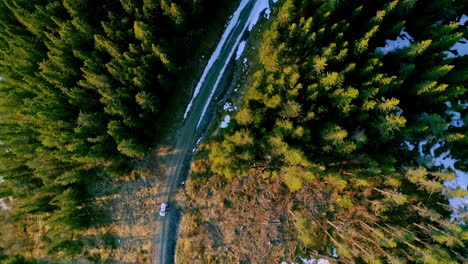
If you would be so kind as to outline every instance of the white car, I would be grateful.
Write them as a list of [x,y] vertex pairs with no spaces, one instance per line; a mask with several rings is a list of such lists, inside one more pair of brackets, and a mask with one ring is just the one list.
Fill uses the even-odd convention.
[[161,207],[159,212],[160,216],[165,216],[167,213],[167,203],[163,203],[162,202]]

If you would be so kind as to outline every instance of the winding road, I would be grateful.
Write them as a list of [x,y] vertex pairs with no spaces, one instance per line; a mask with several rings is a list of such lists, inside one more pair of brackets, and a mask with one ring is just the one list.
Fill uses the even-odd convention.
[[260,15],[268,6],[268,0],[241,0],[239,5],[228,24],[216,49],[212,55],[195,90],[194,96],[190,102],[184,117],[185,121],[179,133],[175,147],[172,155],[167,158],[167,170],[165,176],[165,182],[160,191],[160,202],[168,202],[168,214],[162,217],[158,215],[156,235],[154,242],[154,249],[153,264],[159,264],[174,263],[174,257],[177,234],[178,217],[177,212],[173,209],[175,205],[173,199],[179,185],[186,177],[187,170],[184,169],[193,152],[194,149],[198,143],[196,137],[201,135],[205,126],[209,118],[206,114],[212,99],[222,80],[226,69],[234,54],[245,31],[251,28],[258,20]]

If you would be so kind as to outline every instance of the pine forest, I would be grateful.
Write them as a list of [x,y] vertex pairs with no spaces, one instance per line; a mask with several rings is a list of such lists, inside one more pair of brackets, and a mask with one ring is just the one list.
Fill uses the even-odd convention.
[[[468,0],[266,0],[272,8],[251,32],[242,35],[247,41],[244,64],[230,58],[226,89],[241,89],[240,93],[226,93],[238,104],[227,127],[219,128],[222,110],[216,110],[198,151],[189,149],[183,168],[188,170],[194,152],[190,176],[169,203],[169,214],[177,209],[181,216],[173,263],[415,263],[434,264],[468,263],[468,193],[466,183],[458,174],[468,170],[468,54],[455,47],[468,45]],[[161,263],[155,258],[126,262],[108,259],[92,250],[93,246],[110,253],[120,247],[111,233],[101,234],[102,246],[91,243],[84,232],[116,222],[98,200],[117,192],[104,193],[103,186],[133,174],[157,155],[169,134],[179,136],[170,126],[184,122],[179,114],[186,105],[207,59],[199,60],[200,54],[211,55],[228,19],[234,5],[248,1],[251,5],[264,0],[219,1],[215,0],[0,0],[0,201],[8,201],[9,210],[0,208],[0,262],[9,264],[32,263]],[[155,222],[160,218],[179,223],[179,216],[167,217],[158,200]],[[437,162],[434,156],[449,155],[455,163],[451,168]],[[145,204],[144,198],[137,198],[132,203]],[[30,227],[41,222],[41,232]],[[314,257],[310,262],[301,262],[301,257]],[[160,254],[145,250],[147,256]],[[42,253],[36,256],[38,244]]]

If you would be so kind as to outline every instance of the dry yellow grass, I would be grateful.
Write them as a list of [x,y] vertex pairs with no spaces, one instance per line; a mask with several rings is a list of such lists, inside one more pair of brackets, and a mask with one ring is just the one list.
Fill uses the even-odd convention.
[[113,190],[113,194],[108,195],[100,198],[97,203],[107,209],[110,217],[110,224],[102,227],[90,229],[84,232],[84,235],[94,236],[103,241],[103,235],[107,233],[114,235],[115,239],[115,248],[89,247],[85,250],[88,256],[100,256],[101,260],[106,260],[112,263],[151,263],[151,249],[154,237],[154,233],[159,204],[157,199],[158,193],[158,180],[154,175],[161,175],[160,171],[155,169],[151,170],[146,169],[135,171],[130,175],[121,179],[116,180],[111,184],[104,187]]

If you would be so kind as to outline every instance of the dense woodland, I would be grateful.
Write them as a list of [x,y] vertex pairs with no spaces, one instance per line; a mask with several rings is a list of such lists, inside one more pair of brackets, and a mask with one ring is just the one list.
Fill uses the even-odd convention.
[[[82,244],[79,238],[79,231],[94,225],[106,223],[103,210],[92,206],[97,192],[95,182],[127,173],[131,168],[130,161],[142,159],[160,134],[161,128],[159,124],[171,96],[181,89],[176,86],[182,72],[193,62],[194,52],[206,36],[213,13],[225,7],[226,1],[210,0],[107,0],[103,1],[81,0],[1,0],[0,6],[0,148],[0,193],[0,197],[12,200],[15,207],[6,221],[2,212],[2,223],[17,222],[18,233],[23,231],[24,220],[34,216],[44,220],[49,231],[41,239],[47,243],[46,250],[52,259],[66,259],[82,252]],[[27,248],[19,249],[7,243],[0,245],[0,261],[13,252],[27,254]],[[6,263],[26,263],[18,257]],[[4,235],[7,230],[0,230],[0,236]]]
[[[447,110],[458,111],[466,123],[468,109],[462,105],[468,101],[468,56],[448,57],[448,52],[457,41],[468,36],[468,25],[461,26],[458,20],[468,9],[467,1],[435,0],[356,1],[287,0],[280,2],[270,27],[263,34],[263,39],[258,51],[262,69],[255,72],[242,106],[220,139],[215,142],[210,154],[211,170],[228,178],[247,176],[254,171],[262,171],[258,177],[280,178],[291,192],[308,190],[301,200],[294,201],[293,208],[297,237],[310,252],[322,256],[332,256],[335,247],[339,263],[468,263],[468,232],[466,210],[451,221],[453,210],[447,203],[450,197],[466,197],[467,191],[463,189],[450,189],[442,183],[455,177],[453,172],[434,165],[431,160],[420,156],[417,143],[428,140],[425,151],[439,141],[446,141],[443,150],[450,149],[455,158],[459,159],[455,166],[465,171],[468,167],[468,139],[467,126],[448,125],[453,116]],[[409,46],[386,53],[377,48],[386,46],[385,40],[397,38],[403,29],[413,38]],[[404,141],[416,146],[411,151]],[[452,108],[448,109],[446,102],[451,102]]]

